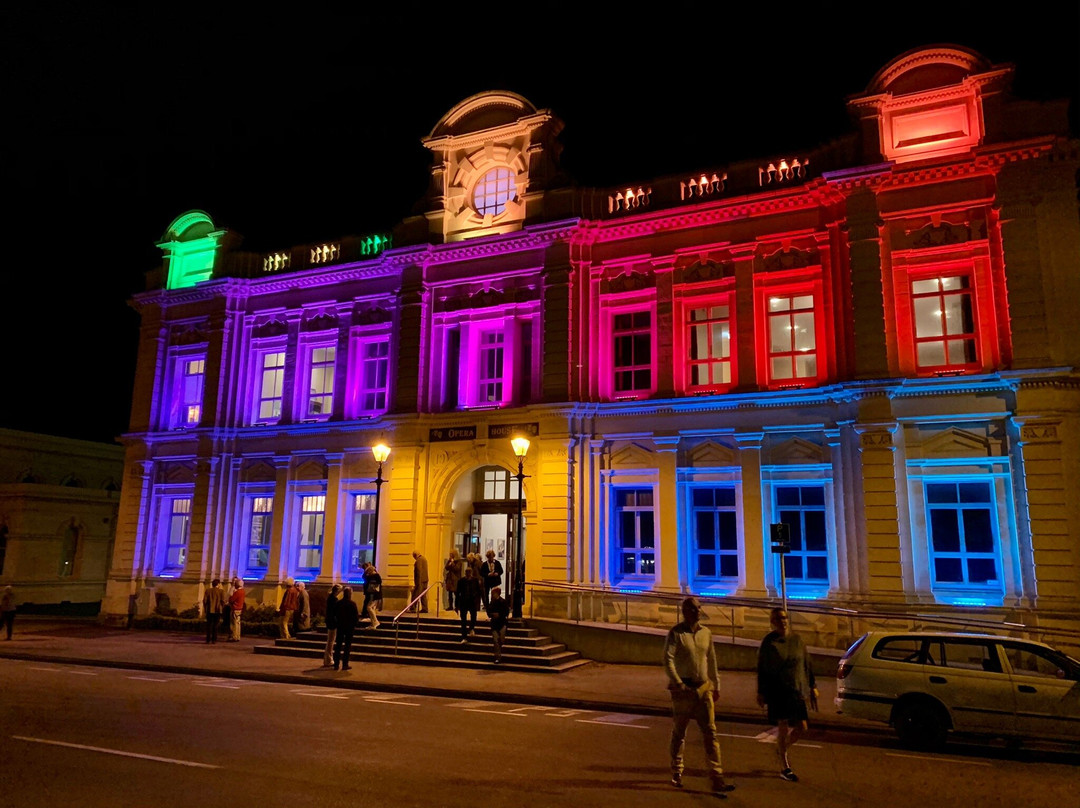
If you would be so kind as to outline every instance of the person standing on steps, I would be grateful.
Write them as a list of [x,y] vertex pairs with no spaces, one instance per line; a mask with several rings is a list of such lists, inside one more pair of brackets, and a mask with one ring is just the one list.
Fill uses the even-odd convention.
[[216,644],[219,623],[223,606],[226,602],[224,592],[219,578],[214,578],[211,587],[206,590],[203,600],[204,614],[206,625],[206,644]]
[[353,596],[353,589],[349,586],[345,586],[342,592],[342,599],[338,606],[337,618],[338,624],[338,630],[335,643],[333,664],[334,670],[350,670],[350,658],[355,629],[359,621],[359,611]]
[[501,577],[503,573],[503,569],[501,564],[497,559],[494,550],[489,549],[486,553],[486,559],[481,566],[482,600],[485,609],[487,608],[490,597],[490,592],[496,587],[501,586]]
[[494,664],[500,664],[502,647],[505,640],[510,612],[510,603],[501,597],[501,587],[495,585],[490,592],[490,599],[486,609],[489,618],[494,651]]
[[464,577],[457,583],[457,606],[459,613],[461,629],[461,643],[467,643],[469,637],[475,635],[475,628],[479,606],[481,601],[481,589],[472,567],[464,567]]
[[664,644],[663,661],[672,700],[673,726],[670,739],[671,784],[677,787],[682,787],[686,730],[690,721],[695,719],[702,733],[713,793],[722,796],[734,789],[734,785],[725,783],[715,723],[715,701],[719,693],[719,680],[716,654],[711,631],[700,623],[701,609],[697,598],[689,597],[682,601],[681,608],[683,619],[668,631]]
[[341,600],[342,585],[334,583],[327,597],[325,612],[325,621],[327,632],[327,637],[324,652],[323,667],[331,667],[333,663],[333,654],[337,632],[337,610]]
[[458,583],[462,576],[462,562],[455,549],[450,549],[448,558],[444,563],[444,589],[446,590],[448,601],[448,609],[451,611],[456,611],[455,596]]
[[757,670],[757,699],[759,706],[767,706],[768,721],[777,727],[777,753],[781,777],[788,782],[797,782],[799,778],[790,766],[789,750],[808,729],[807,702],[816,711],[818,693],[814,673],[802,638],[790,629],[790,616],[785,609],[778,607],[770,611],[770,624],[772,631],[764,637],[759,648]]
[[279,607],[278,614],[279,636],[284,639],[291,639],[290,627],[295,613],[299,604],[299,592],[292,577],[288,577],[285,582],[286,587]]
[[298,603],[296,627],[295,633],[310,630],[311,626],[311,616],[310,595],[306,589],[306,584],[302,581],[297,581],[296,585],[298,592]]
[[371,630],[378,629],[380,625],[377,612],[381,605],[382,596],[381,591],[381,575],[372,562],[365,562],[363,577],[364,581],[363,585],[364,597],[363,605],[360,615],[368,617]]
[[234,642],[239,642],[241,635],[241,620],[245,602],[245,597],[246,593],[244,588],[242,579],[238,577],[234,577],[233,582],[233,590],[229,596],[229,602],[231,609],[231,636],[229,641]]
[[417,549],[411,552],[414,559],[414,583],[413,598],[420,596],[420,600],[416,603],[416,610],[420,612],[428,612],[428,598],[426,592],[429,585],[428,568],[428,563],[426,558]]

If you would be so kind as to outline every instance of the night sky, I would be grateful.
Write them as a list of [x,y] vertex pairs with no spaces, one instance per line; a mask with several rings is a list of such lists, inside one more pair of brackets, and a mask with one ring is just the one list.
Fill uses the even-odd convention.
[[880,14],[917,7],[860,3],[751,4],[666,2],[639,4],[541,4],[526,12],[492,12],[493,6],[395,4],[406,12],[268,13],[267,3],[223,12],[204,5],[150,4],[133,12],[44,3],[2,12],[5,228],[8,240],[0,280],[6,314],[0,346],[0,427],[111,443],[127,429],[139,319],[127,303],[162,257],[155,245],[175,216],[195,207],[244,237],[242,248],[258,252],[390,229],[424,193],[430,160],[420,141],[452,106],[475,93],[496,89],[515,91],[565,121],[563,166],[582,185],[638,184],[658,175],[697,170],[739,159],[789,156],[851,131],[844,99],[863,91],[878,69],[910,48],[942,43],[970,46],[995,63],[1016,64],[1015,93],[1035,99],[1069,97],[1075,135],[1080,75],[1080,4],[925,4],[910,21],[889,21]]

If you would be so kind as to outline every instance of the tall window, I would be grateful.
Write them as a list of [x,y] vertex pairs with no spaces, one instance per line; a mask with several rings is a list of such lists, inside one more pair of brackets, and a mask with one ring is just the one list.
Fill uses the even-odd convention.
[[265,572],[268,566],[272,524],[273,496],[255,496],[249,498],[249,526],[246,569],[250,572]]
[[357,404],[358,414],[375,414],[383,412],[387,409],[389,366],[389,340],[386,336],[375,339],[368,339],[358,343],[357,391]]
[[486,331],[480,336],[478,381],[479,385],[479,403],[500,403],[503,399],[504,349],[504,331]]
[[618,575],[622,576],[643,575],[653,576],[655,572],[655,526],[653,504],[653,490],[649,488],[616,488],[614,492],[615,507],[614,520]]
[[777,521],[790,525],[791,548],[789,553],[782,556],[786,578],[793,581],[823,581],[828,579],[828,553],[824,493],[824,488],[818,485],[808,486],[783,486],[776,489],[775,494]]
[[187,359],[182,362],[183,371],[181,413],[182,421],[185,426],[197,426],[201,420],[203,396],[204,372],[204,359]]
[[205,364],[205,353],[196,353],[187,348],[172,350],[170,355],[169,388],[166,392],[168,406],[163,418],[166,428],[173,429],[189,428],[198,426],[202,418]]
[[182,570],[186,562],[190,533],[192,502],[191,497],[174,497],[163,500],[163,522],[162,526],[164,543],[162,565],[162,572],[178,572]]
[[285,351],[267,351],[261,355],[258,401],[257,421],[263,423],[275,423],[280,419],[282,408],[285,359]]
[[496,216],[504,212],[507,202],[512,200],[516,192],[513,172],[506,168],[496,168],[488,171],[474,187],[473,202],[476,210],[482,217],[489,214]]
[[737,578],[739,574],[739,554],[735,499],[735,489],[731,487],[717,488],[696,488],[692,490],[691,515],[694,532],[693,559],[695,578]]
[[315,496],[303,496],[301,504],[298,570],[313,572],[317,574],[321,567],[321,558],[324,536],[325,508],[325,496],[320,494]]
[[495,467],[490,467],[481,470],[482,500],[516,500],[518,495],[518,480],[507,470]]
[[687,336],[689,371],[689,386],[693,388],[714,388],[729,385],[731,381],[731,346],[729,305],[709,305],[687,309]]
[[652,380],[652,345],[651,314],[648,310],[614,314],[612,324],[613,350],[614,394],[617,398],[622,394],[640,392],[651,392]]
[[937,277],[911,281],[911,287],[916,349],[916,362],[919,370],[939,371],[979,369],[976,351],[976,338],[970,279],[966,274],[947,277]]
[[332,413],[334,385],[336,347],[328,345],[311,347],[308,372],[309,378],[309,394],[307,398],[306,415],[310,417],[327,417]]
[[375,495],[368,493],[353,495],[352,521],[351,525],[347,575],[358,577],[363,574],[363,564],[368,561],[374,561],[372,556],[375,525],[374,519],[375,507]]
[[950,587],[996,588],[1000,586],[998,541],[996,535],[996,508],[991,483],[981,481],[927,482],[925,488],[933,583]]
[[769,379],[772,383],[796,382],[817,377],[818,373],[814,302],[813,294],[770,294],[767,299],[767,308]]

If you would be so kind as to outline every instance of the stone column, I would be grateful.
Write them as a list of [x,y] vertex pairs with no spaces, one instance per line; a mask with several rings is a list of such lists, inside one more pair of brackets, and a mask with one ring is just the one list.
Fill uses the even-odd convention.
[[679,440],[678,436],[666,437],[655,436],[653,440],[656,454],[659,476],[659,500],[654,506],[657,517],[657,534],[660,545],[656,548],[659,571],[658,585],[661,590],[676,592],[681,591],[679,572],[680,553],[685,549],[678,533],[678,508],[674,506],[678,499],[678,448]]
[[742,516],[742,573],[740,585],[736,593],[738,596],[763,598],[775,595],[778,590],[771,585],[771,575],[767,571],[767,566],[773,559],[766,557],[766,526],[763,520],[764,508],[762,498],[761,454],[764,436],[763,432],[744,432],[733,435],[739,451],[742,498],[741,506]]

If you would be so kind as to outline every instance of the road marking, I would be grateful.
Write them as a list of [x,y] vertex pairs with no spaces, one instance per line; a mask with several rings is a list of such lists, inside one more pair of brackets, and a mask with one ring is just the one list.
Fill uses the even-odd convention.
[[295,690],[291,692],[297,695],[313,697],[328,698],[343,700],[348,700],[348,696],[344,695],[331,693],[311,692],[299,691]]
[[227,689],[240,689],[240,686],[220,683],[210,683],[196,682],[194,686],[211,687]]
[[[752,737],[761,743],[777,743],[777,731],[775,727]],[[800,740],[797,745],[801,748],[822,748],[822,745],[810,743]],[[749,738],[751,736],[727,736],[730,737],[745,737]]]
[[478,708],[465,708],[465,711],[474,712],[494,714],[507,716],[522,717],[527,717],[524,714],[510,711],[498,710],[490,710]]
[[63,672],[73,675],[95,676],[99,675],[95,672],[91,672],[78,670],[67,670]]
[[560,710],[562,711],[544,713],[546,716],[551,717],[568,718],[588,712],[586,710],[572,709]]
[[29,669],[31,670],[49,672],[61,672],[61,669],[57,668],[32,667],[31,667]]
[[601,724],[611,726],[616,726],[624,728],[649,729],[650,727],[642,725],[638,725],[627,723],[620,721],[608,721],[596,719],[577,719],[577,722],[582,723]]
[[30,742],[103,753],[186,766],[200,768],[217,769],[222,767],[215,765],[155,756],[99,747],[24,736],[10,736],[14,739]]
[[963,764],[989,767],[994,764],[985,762],[929,756],[887,752],[885,755],[904,758]]
[[128,676],[124,678],[132,680],[139,680],[155,682],[165,682],[180,681],[184,680],[184,677],[172,677],[164,678],[148,676]]
[[404,701],[398,701],[391,698],[364,697],[365,701],[374,703],[387,704],[406,706],[421,706],[421,703],[416,703]]

